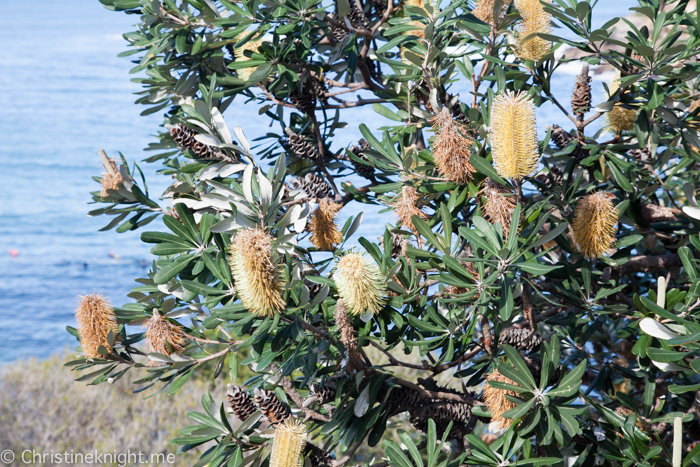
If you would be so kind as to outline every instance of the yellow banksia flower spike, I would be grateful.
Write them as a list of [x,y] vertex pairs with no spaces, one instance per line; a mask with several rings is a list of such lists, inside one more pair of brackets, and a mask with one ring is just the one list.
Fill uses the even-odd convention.
[[472,14],[483,22],[492,26],[492,28],[496,28],[503,17],[504,17],[507,10],[512,3],[513,0],[503,0],[500,13],[498,17],[494,17],[494,12],[495,0],[478,0],[476,7],[472,10]]
[[342,233],[335,222],[338,211],[341,209],[342,205],[333,201],[328,198],[323,198],[318,204],[318,206],[311,216],[309,229],[312,234],[310,240],[319,250],[328,251],[333,251],[336,245],[342,241],[343,237]]
[[384,304],[386,293],[386,285],[378,266],[368,263],[364,255],[352,252],[341,257],[336,266],[333,275],[339,294],[350,314],[359,315],[367,313],[375,314],[379,312]]
[[75,313],[81,345],[84,355],[88,358],[101,358],[102,356],[99,352],[100,345],[109,351],[112,349],[108,336],[111,330],[115,342],[118,338],[118,325],[114,311],[108,299],[100,294],[92,294],[79,297],[80,299],[77,307]]
[[517,396],[517,392],[493,387],[488,383],[492,381],[502,382],[518,386],[515,382],[504,376],[495,369],[487,375],[483,395],[484,401],[491,414],[491,422],[488,428],[493,431],[500,431],[509,428],[514,420],[502,417],[502,414],[518,406],[506,398],[505,395]]
[[518,198],[512,189],[510,189],[489,178],[484,181],[483,186],[478,195],[487,199],[483,208],[485,216],[492,224],[501,223],[504,236],[507,240],[509,234],[513,212],[517,203]]
[[536,169],[539,158],[539,154],[534,102],[523,92],[516,94],[510,90],[497,94],[493,102],[491,112],[491,143],[494,167],[500,177],[519,179],[529,175]]
[[282,295],[283,282],[276,259],[277,255],[272,243],[272,237],[261,228],[239,230],[229,247],[229,261],[238,296],[249,311],[259,316],[272,316],[276,312],[284,310],[286,305]]
[[289,417],[281,424],[276,428],[269,464],[270,467],[303,467],[304,464],[303,453],[306,443],[307,430],[303,423],[291,417]]
[[[613,107],[606,115],[606,125],[609,132],[616,134],[626,131],[632,130],[637,117],[637,111],[633,109],[625,108],[622,104],[618,102]],[[616,78],[609,86],[610,95],[611,95],[618,91],[620,86],[619,80],[621,75],[618,73]]]
[[444,107],[443,111],[431,119],[430,122],[435,129],[436,135],[432,146],[434,159],[439,172],[444,177],[459,184],[467,184],[472,178],[476,170],[470,161],[471,148],[473,143],[472,139],[462,134],[457,127],[450,113]]
[[425,219],[427,218],[426,214],[421,211],[416,205],[418,198],[417,189],[412,186],[405,185],[402,188],[397,200],[394,205],[395,211],[398,218],[398,223],[414,232],[416,231],[412,221],[412,216],[415,215]]
[[187,339],[181,326],[174,324],[162,315],[159,310],[154,308],[152,316],[145,324],[146,332],[146,338],[148,345],[149,351],[162,354],[168,356],[172,353],[177,353],[181,351],[185,348]]
[[[235,49],[234,52],[235,61],[240,63],[241,62],[249,61],[253,60],[245,55],[245,51],[257,52],[262,44],[262,38],[257,40],[250,40],[241,46]],[[237,76],[244,81],[248,81],[253,73],[257,70],[257,67],[247,67],[247,68],[236,69]],[[237,37],[238,40],[242,39],[244,36],[249,34],[249,32],[245,32]]]
[[540,33],[547,34],[551,33],[551,15],[545,11],[539,0],[515,0],[515,5],[523,20],[516,27],[517,39],[515,51],[519,59],[526,60],[538,61],[550,52],[552,44],[550,41],[537,37],[528,38],[531,34]]
[[609,193],[600,191],[590,194],[580,199],[576,205],[572,224],[575,247],[587,258],[595,258],[602,255],[609,249],[613,247],[615,242],[616,224],[618,220],[618,213]]

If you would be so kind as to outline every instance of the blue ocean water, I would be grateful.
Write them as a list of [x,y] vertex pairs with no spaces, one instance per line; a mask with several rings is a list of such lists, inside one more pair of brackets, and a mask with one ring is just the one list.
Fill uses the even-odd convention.
[[[0,1],[0,216],[0,361],[9,361],[28,356],[47,356],[76,343],[65,331],[65,325],[75,325],[73,312],[79,294],[102,292],[117,306],[126,303],[135,278],[144,276],[152,258],[148,246],[139,241],[139,232],[97,232],[109,219],[88,217],[90,193],[99,187],[91,178],[102,170],[97,150],[102,147],[113,157],[120,150],[131,163],[151,155],[143,152],[161,122],[160,115],[138,116],[145,107],[133,105],[139,86],[129,81],[130,60],[115,56],[127,47],[120,34],[129,31],[138,18],[105,10],[97,0],[39,0],[24,2]],[[225,116],[230,126],[242,125],[250,140],[268,131],[267,120],[258,116],[257,108],[234,103]],[[335,141],[343,146],[358,140],[360,122],[376,128],[384,122],[368,107],[342,115],[349,127]],[[370,238],[380,235],[391,216],[377,214],[377,207],[363,206],[342,212],[347,216],[365,210],[364,235]],[[168,183],[167,177],[155,176],[158,166],[142,164],[152,195],[159,195]],[[628,0],[596,8],[596,24],[601,24],[614,14],[623,14],[632,3]],[[561,123],[562,115],[553,113],[552,105],[537,110],[540,132],[546,124]],[[566,103],[573,87],[572,74],[564,74],[553,87]],[[147,229],[164,229],[160,220],[149,225]],[[602,97],[599,79],[593,100]]]

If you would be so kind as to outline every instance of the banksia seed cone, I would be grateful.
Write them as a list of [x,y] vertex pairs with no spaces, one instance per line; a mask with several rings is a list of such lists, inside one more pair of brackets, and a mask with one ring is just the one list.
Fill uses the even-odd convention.
[[318,206],[311,216],[309,229],[312,234],[310,240],[319,250],[328,251],[333,251],[336,245],[342,241],[343,236],[335,221],[338,212],[343,204],[336,203],[328,198],[323,198],[318,204]]
[[416,233],[416,230],[412,221],[412,216],[415,215],[426,220],[427,216],[415,205],[418,200],[417,188],[406,185],[402,187],[400,195],[394,205],[395,211],[398,218],[398,223]]
[[[618,101],[606,115],[607,124],[607,128],[611,133],[618,134],[624,131],[628,131],[633,130],[637,115],[637,110],[626,108]],[[614,80],[610,85],[609,88],[611,95],[618,91],[620,86],[618,73],[618,79]]]
[[539,156],[534,102],[524,93],[515,94],[511,91],[504,91],[495,97],[491,111],[491,143],[494,166],[500,177],[520,179],[531,174],[536,168]]
[[286,305],[282,295],[283,284],[279,273],[271,236],[262,229],[257,228],[248,230],[239,230],[229,247],[229,262],[238,295],[246,308],[251,312],[260,316],[272,316],[276,312],[283,311]]
[[321,102],[326,103],[327,101],[326,92],[328,92],[327,86],[326,86],[325,82],[317,78],[312,76],[310,79],[310,91],[313,96]]
[[505,395],[517,396],[516,392],[493,387],[488,383],[491,381],[498,381],[518,386],[515,382],[504,376],[495,369],[487,375],[484,390],[483,398],[491,414],[491,423],[488,428],[494,431],[506,430],[512,424],[512,420],[504,418],[500,415],[516,407],[516,404],[506,399]]
[[315,110],[316,104],[316,99],[314,94],[310,92],[304,91],[306,92],[296,92],[290,93],[289,98],[292,105],[297,109],[302,112],[306,114],[313,115]]
[[483,22],[490,25],[493,28],[497,28],[498,24],[505,15],[509,7],[512,3],[512,0],[504,0],[502,3],[501,10],[497,18],[494,15],[494,8],[495,0],[479,0],[476,6],[472,12],[473,15]]
[[529,352],[538,350],[542,342],[542,338],[540,334],[528,328],[521,328],[509,327],[500,332],[499,339],[499,345],[508,344],[520,350],[524,350]]
[[327,452],[317,447],[312,444],[307,443],[304,451],[304,455],[309,457],[310,462],[312,467],[332,466],[334,460],[332,456]]
[[356,332],[351,323],[347,314],[347,311],[342,299],[339,299],[336,304],[334,314],[336,324],[340,333],[340,339],[346,348],[351,352],[355,350],[357,346]]
[[288,137],[290,147],[295,154],[300,157],[309,159],[317,164],[322,163],[321,157],[316,147],[302,136],[297,135],[292,129],[286,126],[285,131]]
[[[235,61],[240,62],[250,61],[253,59],[245,55],[245,51],[257,52],[262,44],[262,38],[257,40],[250,40],[234,50]],[[257,67],[247,67],[247,68],[236,69],[237,76],[244,81],[248,81],[253,73],[257,70]],[[239,41],[242,37],[238,37]],[[244,32],[243,34],[249,34]]]
[[[328,27],[329,31],[336,42],[341,42],[346,36],[348,34],[347,30],[329,21],[326,23]],[[327,15],[330,19],[339,23],[343,23],[342,22],[336,13],[331,13]]]
[[383,307],[386,290],[384,280],[378,267],[373,264],[368,264],[364,256],[356,253],[348,253],[339,260],[333,274],[339,295],[350,313],[355,315],[368,313],[377,314]]
[[554,143],[559,149],[564,149],[574,138],[569,133],[564,130],[558,125],[554,124],[551,128],[552,128],[551,135],[551,139]]
[[595,192],[579,200],[576,205],[572,224],[575,246],[587,258],[595,258],[603,254],[615,244],[616,223],[618,219],[617,209],[611,199],[611,195],[604,192]]
[[391,253],[393,259],[399,256],[405,256],[406,250],[408,243],[407,239],[402,235],[391,232],[392,246],[392,251]]
[[527,37],[533,34],[540,33],[547,34],[551,33],[551,15],[545,11],[539,0],[515,0],[515,5],[523,20],[516,26],[517,36],[517,40],[515,53],[521,60],[531,60],[536,62],[546,55],[550,52],[552,43],[539,37],[532,37],[528,40]]
[[292,183],[296,188],[301,189],[311,198],[324,198],[332,196],[332,191],[330,186],[322,177],[308,172],[304,178],[297,177]]
[[517,195],[510,189],[487,177],[478,195],[485,197],[484,212],[485,216],[492,224],[500,223],[503,230],[504,237],[507,238],[509,233],[513,212],[517,203]]
[[273,391],[265,390],[261,388],[256,388],[254,392],[254,402],[256,406],[268,420],[271,425],[275,426],[287,420],[291,415],[289,408],[280,401]]
[[110,167],[105,167],[106,171],[103,175],[100,181],[101,187],[101,196],[104,197],[108,196],[107,190],[118,190],[119,184],[123,183],[123,179],[119,171],[115,159],[108,159]]
[[178,124],[170,128],[170,133],[175,142],[182,148],[191,150],[193,153],[202,158],[213,158],[219,153],[209,146],[196,140],[195,137],[198,133],[182,124]]
[[227,401],[229,406],[233,412],[241,421],[245,420],[257,410],[251,398],[241,387],[229,384],[226,391]]
[[[349,149],[352,153],[360,159],[364,161],[368,161],[368,157],[364,152],[369,150],[370,146],[368,142],[364,139],[359,139],[359,145],[352,145]],[[351,159],[351,162],[357,174],[363,177],[368,178],[374,175],[375,168],[368,164],[363,164]]]
[[556,187],[561,185],[563,181],[563,171],[556,166],[553,165],[549,167],[549,175],[542,173],[538,174],[535,178],[543,184],[545,185],[547,191],[551,191]]
[[581,73],[576,78],[575,87],[572,96],[571,103],[572,111],[581,120],[583,119],[583,115],[590,109],[592,96],[591,95],[591,85],[590,87],[591,78],[589,75],[589,69],[588,64],[584,63]]
[[471,179],[476,170],[470,162],[470,154],[473,141],[460,133],[446,108],[429,122],[434,126],[436,134],[433,144],[433,155],[439,172],[443,177],[460,184],[467,184]]
[[278,426],[275,433],[272,450],[269,463],[269,467],[302,467],[304,462],[302,454],[306,444],[306,436],[307,432],[304,424],[297,420],[289,417],[286,421]]
[[355,29],[366,29],[369,25],[369,21],[362,10],[358,5],[355,0],[349,0],[350,9],[348,14],[348,18]]
[[93,294],[89,295],[81,296],[75,314],[78,325],[78,331],[80,338],[81,347],[85,356],[90,359],[95,358],[101,358],[99,351],[100,345],[109,351],[113,348],[109,342],[108,335],[111,330],[115,341],[118,339],[118,327],[115,315],[110,303],[105,297],[99,294]]
[[181,326],[173,323],[164,317],[157,309],[153,309],[152,317],[145,323],[146,335],[149,351],[169,356],[172,352],[177,353],[183,350],[186,345],[186,337]]

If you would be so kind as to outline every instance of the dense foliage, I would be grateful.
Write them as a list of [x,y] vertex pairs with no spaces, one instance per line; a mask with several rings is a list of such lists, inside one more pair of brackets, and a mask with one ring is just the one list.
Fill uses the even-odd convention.
[[[362,463],[373,466],[672,465],[672,444],[679,452],[682,438],[673,438],[673,420],[683,421],[684,465],[700,464],[698,408],[700,331],[700,217],[695,196],[700,158],[698,87],[700,28],[689,1],[638,0],[636,23],[615,17],[599,29],[591,28],[595,2],[518,0],[451,1],[337,0],[333,5],[317,0],[100,0],[107,8],[134,15],[138,29],[125,35],[143,90],[137,102],[147,106],[143,114],[165,111],[164,130],[150,148],[172,183],[160,199],[149,193],[138,166],[106,158],[93,214],[114,216],[107,227],[122,232],[139,228],[160,217],[168,230],[141,233],[158,258],[130,295],[134,301],[112,310],[97,296],[84,299],[78,312],[84,358],[70,363],[95,384],[118,379],[131,370],[145,372],[137,382],[175,394],[197,368],[214,361],[213,377],[236,377],[239,365],[249,365],[257,375],[225,394],[203,395],[204,409],[174,442],[184,451],[203,444],[209,446],[198,465],[262,466],[268,463],[272,435],[278,431],[271,467],[299,465],[299,452],[312,467]],[[387,120],[382,128],[359,127],[364,139],[347,149],[332,142],[346,127],[341,110],[366,106]],[[381,238],[363,237],[362,217],[343,214],[361,203],[385,205],[393,214]],[[253,148],[239,126],[230,131],[222,115],[243,126],[246,113],[256,111],[272,120],[269,132]],[[560,66],[576,61],[581,67],[570,106],[551,84]],[[591,103],[589,64],[618,71],[602,103]],[[546,139],[538,141],[533,107],[552,102],[563,118],[549,124]],[[305,421],[309,444],[304,445],[292,418]],[[398,420],[409,430],[388,436]],[[596,134],[589,130],[594,120],[607,122]],[[552,24],[566,29],[568,39],[556,36]],[[468,82],[468,96],[450,90]],[[355,235],[361,248],[344,246]]]

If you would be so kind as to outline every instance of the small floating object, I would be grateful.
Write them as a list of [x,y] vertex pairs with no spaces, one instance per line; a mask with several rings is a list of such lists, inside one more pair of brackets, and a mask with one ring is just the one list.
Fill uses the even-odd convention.
[[110,250],[108,254],[110,258],[119,259],[120,257],[120,255]]
[[18,257],[20,252],[14,249],[9,249],[8,254],[13,257]]

